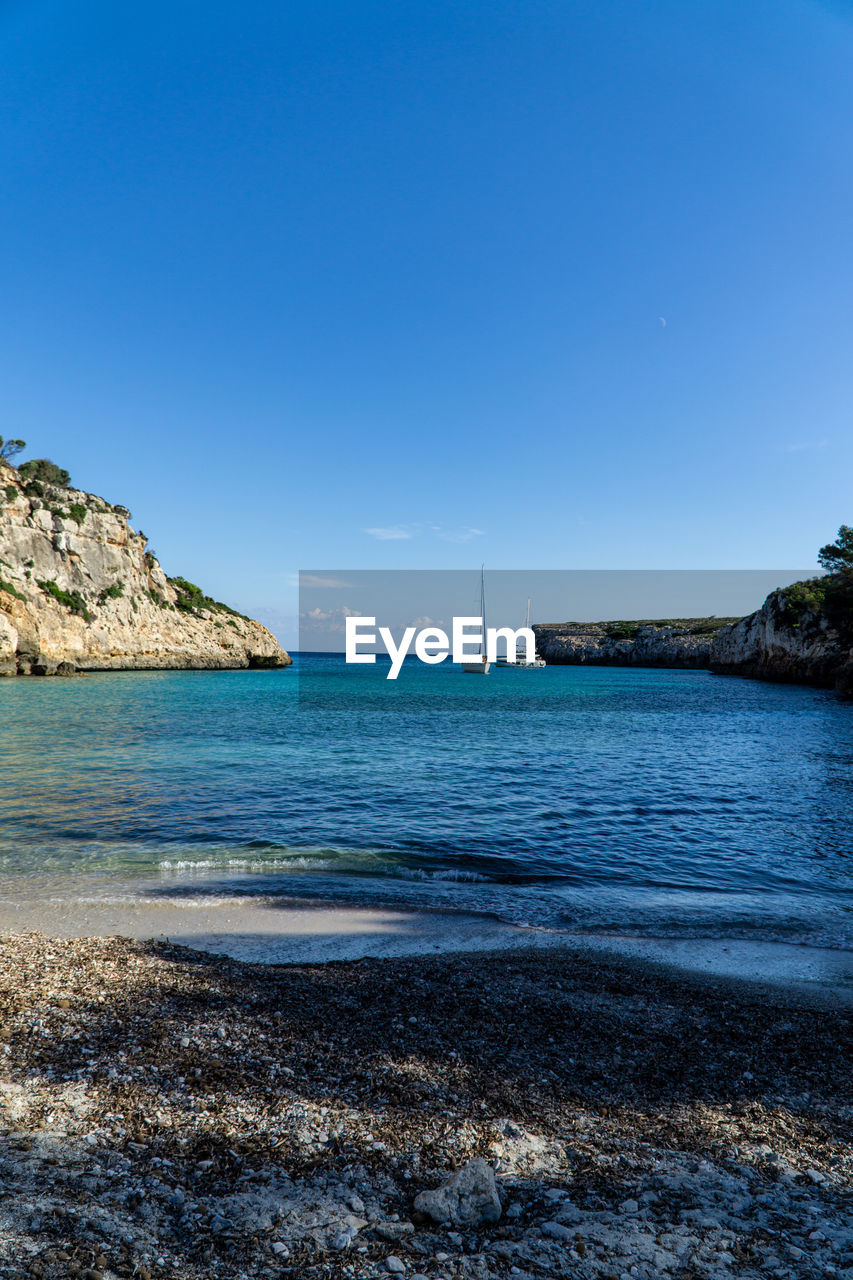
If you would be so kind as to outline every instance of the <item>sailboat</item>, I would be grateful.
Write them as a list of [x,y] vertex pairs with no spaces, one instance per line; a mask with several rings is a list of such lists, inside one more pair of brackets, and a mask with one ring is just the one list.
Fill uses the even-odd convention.
[[463,672],[471,674],[488,674],[490,667],[486,651],[486,619],[484,566],[481,566],[480,618],[482,627],[480,653],[479,657],[471,659],[462,663]]
[[[526,647],[523,651],[524,656],[520,656],[517,647],[514,662],[507,656],[496,660],[498,666],[513,666],[524,669],[538,669],[546,667],[546,661],[536,652],[535,647],[532,659],[528,660],[526,656]],[[525,628],[530,628],[530,611],[531,601],[528,597],[525,621]]]

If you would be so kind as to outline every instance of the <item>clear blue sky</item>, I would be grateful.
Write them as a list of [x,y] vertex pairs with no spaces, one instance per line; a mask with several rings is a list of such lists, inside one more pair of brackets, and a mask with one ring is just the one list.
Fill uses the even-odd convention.
[[420,567],[749,568],[814,564],[815,549],[853,516],[851,400],[853,144],[853,9],[829,2],[569,0],[306,3],[68,3],[0,3],[2,431],[68,467],[79,484],[128,505],[167,569],[268,618],[293,612],[292,574],[300,567]]

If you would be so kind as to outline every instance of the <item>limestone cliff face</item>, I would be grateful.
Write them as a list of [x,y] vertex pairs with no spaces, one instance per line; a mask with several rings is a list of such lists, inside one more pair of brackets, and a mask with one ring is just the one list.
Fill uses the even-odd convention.
[[830,621],[824,609],[815,606],[792,610],[788,592],[781,590],[772,593],[757,612],[722,630],[713,641],[710,666],[716,672],[770,680],[808,684],[837,689],[842,692],[853,693],[853,645]]
[[718,673],[833,688],[853,695],[853,644],[849,629],[833,624],[825,606],[809,603],[811,583],[797,584],[803,591],[790,588],[772,593],[757,612],[738,621],[707,619],[675,621],[666,625],[641,623],[535,624],[538,650],[547,662],[559,664],[680,668],[708,668]]
[[712,634],[708,631],[696,631],[697,621],[680,622],[667,625],[639,624],[538,624],[534,626],[538,652],[551,664],[633,666],[675,668],[706,668],[710,661]]
[[182,579],[168,579],[156,559],[146,551],[146,538],[129,527],[127,510],[78,489],[26,483],[16,469],[0,462],[0,674],[47,674],[114,669],[278,667],[292,661],[265,627],[211,600]]

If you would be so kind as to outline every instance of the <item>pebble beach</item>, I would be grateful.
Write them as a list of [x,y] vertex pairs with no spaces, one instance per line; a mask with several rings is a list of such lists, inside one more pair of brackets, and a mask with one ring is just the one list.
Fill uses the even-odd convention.
[[5,936],[0,944],[0,1273],[5,1277],[166,1280],[260,1277],[538,1278],[853,1276],[850,1012],[830,995],[686,974],[638,960],[565,949],[371,959],[319,965],[253,965],[162,942],[110,938],[54,939],[31,933]]

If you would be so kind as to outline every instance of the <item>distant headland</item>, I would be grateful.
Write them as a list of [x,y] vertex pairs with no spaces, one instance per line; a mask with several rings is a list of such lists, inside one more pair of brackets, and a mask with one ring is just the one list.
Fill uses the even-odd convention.
[[842,524],[836,541],[822,548],[817,558],[827,574],[771,592],[759,610],[743,619],[705,618],[587,623],[534,623],[538,651],[550,663],[677,668],[706,668],[718,673],[831,688],[853,696],[853,528]]
[[181,577],[167,577],[143,533],[132,530],[128,509],[71,486],[69,472],[46,459],[35,459],[15,467],[10,460],[24,443],[0,439],[0,675],[70,675],[76,672],[129,669],[283,668],[292,661],[265,626],[208,597],[199,587]]

